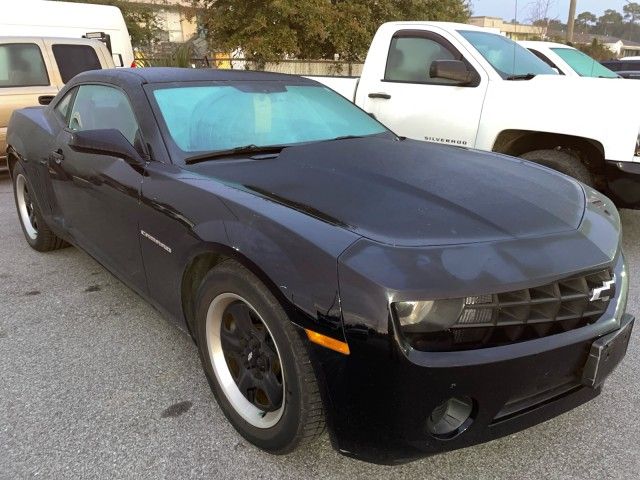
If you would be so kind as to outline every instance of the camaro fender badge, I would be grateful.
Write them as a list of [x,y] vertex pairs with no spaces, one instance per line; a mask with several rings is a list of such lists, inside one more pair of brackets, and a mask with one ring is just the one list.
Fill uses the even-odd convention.
[[169,253],[173,253],[171,248],[160,241],[143,230],[140,230],[141,235],[154,243]]
[[591,302],[599,300],[607,301],[614,295],[615,285],[615,276],[613,279],[608,281],[604,281],[602,287],[595,288],[590,291],[590,296],[589,301]]

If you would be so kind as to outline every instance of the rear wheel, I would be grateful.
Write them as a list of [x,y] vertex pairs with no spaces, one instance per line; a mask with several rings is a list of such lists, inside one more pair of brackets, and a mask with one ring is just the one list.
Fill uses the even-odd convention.
[[588,169],[577,156],[562,150],[538,150],[525,153],[520,157],[548,167],[570,176],[587,185],[594,187],[594,182],[593,177]]
[[254,275],[234,261],[227,260],[215,267],[204,279],[198,294],[196,313],[196,338],[203,366],[211,387],[225,415],[243,437],[260,448],[273,453],[287,453],[315,439],[324,430],[324,413],[316,379],[307,351],[297,331],[276,299]]
[[33,189],[22,166],[18,163],[15,167],[13,172],[14,192],[14,197],[22,229],[26,240],[31,247],[38,251],[44,252],[59,249],[68,245],[53,233],[46,224],[38,208],[33,196]]

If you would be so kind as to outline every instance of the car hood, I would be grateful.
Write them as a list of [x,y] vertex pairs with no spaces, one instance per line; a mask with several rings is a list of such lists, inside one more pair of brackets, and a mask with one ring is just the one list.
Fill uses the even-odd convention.
[[428,246],[464,244],[553,234],[577,229],[583,216],[585,205],[584,193],[579,184],[568,177],[526,161],[505,156],[408,140],[400,141],[384,137],[363,138],[321,142],[285,148],[277,158],[213,161],[190,166],[191,171],[253,193],[325,221],[345,228],[377,242],[402,246]]

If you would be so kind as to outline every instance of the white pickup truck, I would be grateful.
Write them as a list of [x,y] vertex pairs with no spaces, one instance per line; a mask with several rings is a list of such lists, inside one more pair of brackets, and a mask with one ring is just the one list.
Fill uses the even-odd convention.
[[546,165],[613,194],[621,203],[634,204],[640,202],[640,101],[633,81],[621,80],[613,85],[609,80],[562,76],[528,50],[505,37],[483,28],[462,24],[435,22],[392,22],[381,25],[373,39],[360,78],[330,77],[311,77],[340,93],[374,116],[401,136],[518,156]]

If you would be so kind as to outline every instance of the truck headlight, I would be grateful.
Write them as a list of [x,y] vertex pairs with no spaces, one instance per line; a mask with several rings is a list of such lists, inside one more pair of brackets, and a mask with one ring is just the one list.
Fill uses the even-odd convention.
[[405,333],[416,333],[439,332],[447,330],[456,323],[462,312],[464,304],[464,299],[461,298],[457,299],[451,299],[428,301],[397,302],[392,305],[401,328]]

